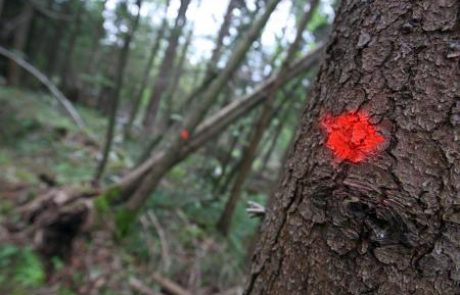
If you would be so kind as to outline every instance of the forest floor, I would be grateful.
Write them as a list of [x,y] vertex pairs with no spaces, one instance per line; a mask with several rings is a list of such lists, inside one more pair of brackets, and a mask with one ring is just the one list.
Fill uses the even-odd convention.
[[[138,288],[141,281],[154,294],[171,294],[160,288],[161,280],[169,279],[192,294],[238,294],[243,283],[249,260],[247,254],[253,243],[253,237],[259,220],[250,219],[245,211],[244,202],[249,196],[245,195],[236,212],[231,234],[226,239],[217,233],[215,226],[224,204],[225,198],[213,195],[205,172],[201,171],[202,163],[206,161],[205,155],[196,154],[169,174],[145,207],[140,217],[126,238],[118,242],[105,230],[90,233],[76,240],[70,261],[62,261],[58,258],[52,258],[53,273],[48,272],[42,260],[33,250],[34,241],[30,240],[20,243],[5,242],[8,232],[20,226],[22,221],[17,209],[51,186],[78,185],[89,184],[99,157],[107,119],[95,111],[79,106],[78,109],[88,126],[89,133],[96,135],[94,140],[76,128],[60,110],[53,99],[46,95],[9,88],[0,88],[0,294],[57,294],[61,295],[82,294],[145,294]],[[132,156],[141,153],[136,139],[127,142],[117,138],[114,151],[111,155],[105,183],[110,183],[132,166],[135,160]],[[263,196],[253,194],[250,199],[256,201]],[[218,293],[226,290],[234,290],[226,293]]]

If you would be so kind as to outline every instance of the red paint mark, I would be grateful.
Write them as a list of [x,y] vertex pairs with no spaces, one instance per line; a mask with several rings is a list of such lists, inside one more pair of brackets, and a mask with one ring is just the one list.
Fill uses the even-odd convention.
[[369,118],[367,114],[362,112],[358,112],[354,113],[345,113],[337,116],[325,115],[322,120],[322,124],[326,130],[328,134],[326,142],[326,146],[331,149],[335,156],[341,160],[347,160],[356,163],[361,162],[377,151],[380,144],[384,141],[384,137],[377,132],[374,125],[369,122]]
[[180,132],[180,136],[182,140],[188,140],[190,136],[190,132],[186,129],[184,129]]

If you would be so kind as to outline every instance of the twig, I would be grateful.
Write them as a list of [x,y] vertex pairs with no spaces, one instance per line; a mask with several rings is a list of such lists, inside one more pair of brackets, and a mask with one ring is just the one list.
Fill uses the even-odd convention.
[[265,207],[260,204],[253,201],[249,201],[247,202],[248,206],[246,209],[246,212],[252,217],[264,217],[266,212],[265,209]]
[[164,270],[166,273],[169,269],[171,264],[171,259],[169,253],[169,246],[166,237],[165,233],[158,220],[152,210],[149,210],[147,213],[148,216],[158,234],[160,241],[162,256],[164,263]]
[[132,276],[129,280],[129,285],[136,291],[144,295],[160,295],[160,294],[155,292],[144,284],[139,280],[133,277]]
[[167,291],[173,295],[192,295],[191,293],[180,286],[176,283],[172,281],[167,278],[163,277],[159,274],[157,273],[153,273],[152,278],[155,282]]
[[32,65],[14,53],[5,48],[0,45],[0,54],[7,58],[12,60],[25,70],[31,74],[41,82],[45,86],[46,86],[51,93],[58,101],[63,107],[75,123],[80,129],[84,129],[85,125],[81,117],[77,111],[71,103],[57,87],[42,73],[36,68]]
[[147,244],[149,252],[151,258],[155,256],[155,249],[157,248],[153,238],[151,234],[150,235],[151,227],[151,223],[146,215],[142,215],[139,220],[143,228],[144,232],[144,238]]

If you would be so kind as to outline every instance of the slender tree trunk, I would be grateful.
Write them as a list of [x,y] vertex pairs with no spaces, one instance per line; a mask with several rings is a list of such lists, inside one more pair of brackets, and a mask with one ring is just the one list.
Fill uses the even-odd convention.
[[228,169],[231,164],[234,152],[237,147],[237,145],[240,140],[239,140],[242,136],[240,135],[245,133],[245,124],[241,124],[238,128],[237,130],[237,134],[230,134],[230,142],[228,145],[228,149],[220,164],[221,168],[221,173],[219,177],[214,181],[213,187],[213,191],[214,193],[218,192],[222,192],[221,187],[222,189],[222,183],[226,178],[227,180],[228,172],[227,174]]
[[[268,98],[265,102],[261,112],[260,117],[256,120],[252,129],[254,132],[251,137],[249,146],[244,151],[242,161],[228,200],[217,224],[217,228],[223,235],[227,235],[229,231],[236,206],[241,196],[244,184],[252,169],[252,165],[256,157],[258,147],[262,139],[266,129],[269,127],[273,112],[273,106],[276,95],[276,91],[280,86],[275,84]],[[286,71],[294,58],[295,54],[299,49],[305,27],[311,18],[319,1],[315,0],[307,9],[298,27],[296,37],[294,41],[288,50],[288,53],[281,67],[281,72]]]
[[137,29],[139,23],[142,0],[137,0],[136,4],[138,7],[138,11],[132,24],[131,30],[126,36],[124,40],[123,46],[120,52],[119,61],[117,68],[116,75],[115,86],[112,97],[113,101],[112,100],[111,110],[107,132],[106,137],[106,142],[104,147],[103,156],[97,168],[94,180],[95,183],[98,183],[103,174],[108,161],[108,159],[111,149],[115,131],[116,123],[116,117],[119,103],[120,99],[120,94],[123,84],[124,74],[127,62],[129,57],[130,47],[131,42]]
[[134,103],[130,113],[128,122],[125,129],[125,136],[129,137],[133,124],[137,116],[141,106],[142,98],[144,94],[153,64],[156,58],[167,27],[167,21],[165,16],[162,22],[161,26],[155,38],[155,42],[153,44],[147,63],[140,86],[138,90],[134,96]]
[[287,120],[287,115],[288,117],[289,112],[286,111],[280,119],[278,124],[275,128],[273,134],[269,140],[268,147],[266,151],[262,157],[262,162],[261,167],[259,171],[261,172],[266,171],[269,162],[272,156],[279,138],[281,134],[281,132],[285,126],[284,122]]
[[[68,20],[59,18],[56,18],[50,21],[52,33],[47,43],[46,52],[46,59],[47,63],[45,71],[48,76],[52,78],[60,68],[60,63],[62,63],[63,52],[62,47],[63,38],[65,34],[67,28]],[[63,13],[67,14],[71,12],[72,5],[71,1],[66,1],[61,4],[61,8]],[[52,6],[54,1],[50,1],[49,6]]]
[[[288,81],[297,77],[306,71],[313,68],[317,65],[323,49],[322,46],[307,55],[290,67],[290,69],[283,74],[279,73],[268,79],[268,80],[246,96],[232,99],[232,103],[228,105],[203,122],[196,128],[196,132],[192,134],[190,140],[182,145],[180,153],[186,156],[200,147],[213,138],[220,134],[230,125],[243,116],[247,114],[262,102],[263,102],[269,89],[272,89],[273,84],[282,85]],[[135,179],[142,179],[144,175],[150,171],[162,157],[165,152],[161,152],[156,155],[152,156],[139,166],[124,177],[120,182],[120,187],[126,187],[133,183]]]
[[[85,8],[85,0],[81,0],[76,4],[77,8],[75,19],[75,23],[72,31],[70,37],[66,51],[66,56],[63,63],[61,70],[61,76],[62,88],[64,92],[68,92],[69,85],[70,79],[69,74],[72,70],[73,62],[73,57],[78,37],[79,37],[81,28],[82,20],[82,16],[84,12]],[[73,81],[73,84],[76,84],[76,81]],[[78,88],[73,86],[72,88]]]
[[[305,111],[278,190],[271,198],[245,294],[459,294],[460,236],[457,203],[460,190],[460,108],[459,101],[460,85],[459,50],[452,42],[459,39],[458,14],[460,2],[454,0],[442,1],[377,0],[370,2],[350,0],[341,2],[326,59],[320,72],[310,101]],[[371,125],[384,140],[373,153],[353,162],[339,159],[348,156],[338,152],[337,157],[328,146],[337,147],[336,143],[348,150],[363,145],[355,140],[362,127],[355,125],[324,127],[334,115],[367,112]],[[368,126],[362,139],[367,142],[372,136]],[[331,139],[331,134],[344,135],[337,143]]]
[[[265,11],[253,24],[253,25],[237,46],[224,71],[220,74],[203,95],[203,97],[199,103],[191,112],[189,116],[185,119],[184,128],[193,133],[194,130],[204,117],[207,111],[220,91],[225,87],[226,83],[239,67],[251,45],[257,39],[272,13],[280,0],[270,0]],[[148,198],[166,172],[183,158],[180,154],[180,150],[184,147],[184,141],[180,136],[176,136],[173,140],[168,149],[158,161],[156,168],[150,171],[131,197],[126,205],[128,210],[136,210],[140,208]]]
[[0,18],[1,20],[4,4],[4,0],[0,0]]
[[241,0],[230,0],[225,13],[223,21],[216,39],[215,46],[212,52],[211,57],[208,63],[206,70],[205,77],[205,82],[217,69],[217,65],[222,55],[223,46],[224,44],[224,40],[229,34],[232,22],[234,9],[237,8],[238,4]]
[[[266,81],[251,93],[241,98],[236,98],[232,100],[233,102],[199,125],[188,141],[182,143],[178,152],[173,152],[169,149],[161,151],[147,159],[146,161],[125,176],[114,186],[122,189],[122,195],[126,195],[134,188],[138,187],[140,182],[151,172],[154,166],[157,173],[165,174],[169,169],[218,135],[230,125],[238,119],[246,114],[263,101],[269,89],[272,89],[273,84],[281,85],[290,80],[310,69],[316,65],[321,54],[323,48],[318,48],[293,65],[286,73],[276,75]],[[160,163],[167,160],[171,161],[168,166]],[[172,162],[168,157],[174,157]],[[162,171],[159,169],[167,169]]]
[[191,43],[193,34],[193,28],[188,33],[177,63],[174,70],[173,79],[170,85],[170,90],[169,90],[166,98],[167,102],[166,104],[167,108],[165,113],[166,125],[164,129],[165,130],[172,124],[171,119],[171,115],[173,111],[173,106],[175,101],[175,97],[178,90],[181,78],[184,72],[184,66],[186,59],[189,47]]
[[104,19],[103,14],[105,10],[105,6],[108,0],[102,0],[101,6],[102,8],[101,12],[101,16],[98,20],[95,25],[95,30],[91,43],[91,47],[85,68],[85,72],[89,74],[93,73],[96,62],[99,58],[100,52],[100,40],[102,37],[105,31],[104,30],[103,23],[104,25]]
[[251,171],[253,161],[256,156],[257,150],[260,142],[266,129],[269,124],[269,119],[271,118],[272,110],[272,104],[266,103],[259,118],[255,120],[254,131],[251,137],[250,143],[243,152],[243,157],[239,167],[237,176],[233,184],[228,201],[227,201],[223,212],[217,224],[217,229],[224,235],[228,234],[235,208],[241,196],[243,186],[247,178]]
[[[271,157],[278,142],[279,137],[283,129],[288,118],[292,113],[290,110],[294,104],[294,100],[291,100],[285,109],[281,110],[282,114],[279,120],[279,123],[272,135],[270,143],[268,145],[267,151],[262,158],[262,163],[260,171],[264,171],[267,169],[268,163]],[[302,81],[300,78],[297,83],[293,87],[287,91],[282,90],[285,98],[293,96],[296,91],[302,85]],[[282,161],[279,163],[283,163]]]
[[[30,25],[33,17],[34,11],[33,6],[29,3],[25,3],[21,16],[22,19],[20,24],[18,26],[14,35],[13,45],[13,49],[19,52],[24,53],[29,33]],[[17,86],[20,82],[22,69],[14,62],[10,61],[9,67],[8,78],[8,82],[10,85]]]
[[186,22],[186,12],[191,1],[192,0],[181,0],[181,4],[176,19],[174,27],[172,30],[168,39],[168,45],[165,51],[162,63],[152,90],[152,94],[149,101],[143,123],[144,127],[152,130],[160,104],[162,98],[168,89],[172,79],[173,69],[179,43],[179,38],[183,30],[183,28]]
[[154,63],[157,58],[159,50],[163,41],[168,25],[167,16],[167,12],[171,1],[168,0],[164,8],[163,17],[161,25],[159,29],[156,33],[155,40],[152,45],[151,51],[145,68],[140,87],[134,96],[134,100],[129,117],[128,122],[125,128],[125,137],[129,137],[131,132],[132,126],[134,122],[138,115],[140,108],[142,100],[150,75]]

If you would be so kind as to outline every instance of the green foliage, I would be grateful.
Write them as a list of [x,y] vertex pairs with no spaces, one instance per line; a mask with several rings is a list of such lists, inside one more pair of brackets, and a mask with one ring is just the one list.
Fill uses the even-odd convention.
[[57,294],[62,295],[76,295],[78,294],[74,292],[68,288],[62,287],[59,289],[59,293]]
[[45,274],[42,263],[38,257],[29,249],[24,249],[20,255],[20,257],[15,274],[15,279],[21,284],[32,287],[34,286],[38,286],[43,283],[45,278]]
[[[18,182],[37,183],[36,175],[43,172],[55,176],[58,183],[80,182],[92,179],[98,148],[87,143],[86,135],[78,130],[56,103],[54,98],[47,96],[23,91],[19,91],[12,88],[0,88],[0,102],[2,106],[0,110],[0,141],[3,145],[0,149],[0,169],[3,173],[2,177],[11,182]],[[84,108],[79,108],[79,112],[87,124],[90,132],[94,133],[105,128],[106,122],[97,112]]]
[[323,26],[328,24],[328,20],[327,16],[323,13],[321,9],[316,9],[310,21],[307,26],[307,28],[310,32],[314,32],[315,31],[319,28]]
[[108,188],[101,196],[97,197],[94,203],[97,210],[101,213],[106,213],[110,212],[110,204],[119,196],[121,192],[120,188],[116,186],[111,186],[113,187]]
[[182,167],[179,165],[175,167],[169,172],[168,176],[172,178],[171,179],[177,180],[184,179],[182,178],[186,177],[186,170]]
[[17,290],[25,288],[36,287],[42,285],[45,279],[45,272],[44,267],[39,257],[34,253],[32,249],[28,247],[24,248],[19,248],[13,245],[0,246],[0,269],[2,270],[0,273],[0,286],[18,287]]
[[138,215],[138,212],[124,208],[119,208],[115,209],[114,219],[116,228],[116,233],[115,231],[116,238],[121,239],[127,236],[134,223],[135,222]]
[[95,209],[96,209],[98,213],[103,214],[108,213],[110,210],[110,204],[108,198],[104,195],[97,197],[94,202]]

